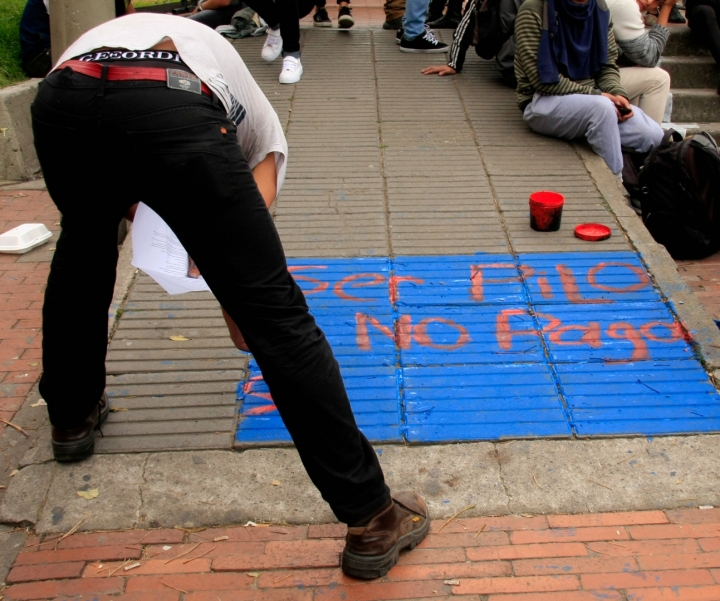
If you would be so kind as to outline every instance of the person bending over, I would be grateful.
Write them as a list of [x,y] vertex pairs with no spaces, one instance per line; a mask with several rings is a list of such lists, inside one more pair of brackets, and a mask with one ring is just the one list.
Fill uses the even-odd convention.
[[[96,428],[108,414],[106,387],[107,316],[115,281],[118,224],[139,196],[168,224],[198,266],[211,291],[241,330],[311,479],[340,521],[349,524],[341,565],[347,575],[366,579],[382,576],[396,563],[399,550],[416,545],[427,534],[430,524],[427,508],[420,496],[408,491],[391,496],[375,451],[356,424],[337,363],[328,342],[309,311],[302,292],[289,273],[281,242],[246,157],[263,157],[287,147],[279,120],[232,45],[215,31],[191,20],[160,14],[137,14],[105,23],[84,34],[71,45],[39,88],[31,110],[35,145],[50,196],[62,214],[62,229],[51,264],[43,310],[43,373],[39,386],[49,412],[53,452],[58,461],[77,461],[93,453]],[[117,170],[89,169],[81,159],[89,147]],[[67,319],[75,312],[80,298],[83,308],[81,319]],[[142,68],[124,63],[126,58],[144,61]]]
[[567,139],[586,137],[594,151],[602,157],[615,175],[621,178],[623,146],[639,152],[647,152],[662,141],[663,130],[639,108],[631,105],[628,92],[622,87],[616,60],[618,53],[609,12],[603,0],[526,0],[520,8],[515,24],[516,43],[515,70],[518,83],[516,91],[518,105],[526,122],[537,133]]

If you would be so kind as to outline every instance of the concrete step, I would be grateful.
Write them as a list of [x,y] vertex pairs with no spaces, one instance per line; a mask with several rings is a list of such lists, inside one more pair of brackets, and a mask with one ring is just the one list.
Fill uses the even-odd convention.
[[695,123],[696,127],[687,127],[687,135],[690,135],[704,131],[711,135],[716,141],[720,146],[720,122],[715,122],[711,123]]
[[720,114],[720,96],[715,88],[707,89],[676,88],[671,90],[673,95],[673,110],[672,117],[674,122],[681,123],[693,123],[704,122],[711,123],[717,121]]
[[673,88],[711,88],[716,87],[720,81],[720,70],[711,56],[696,55],[695,56],[673,56],[663,57],[661,67],[670,73]]
[[687,25],[681,24],[669,24],[670,35],[667,44],[663,53],[663,57],[669,56],[698,55],[710,55],[708,51],[698,44]]

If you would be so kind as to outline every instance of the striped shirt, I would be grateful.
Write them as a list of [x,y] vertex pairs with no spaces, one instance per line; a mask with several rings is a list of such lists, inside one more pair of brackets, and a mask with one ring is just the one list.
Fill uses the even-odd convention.
[[613,33],[613,24],[610,20],[608,31],[608,54],[607,61],[595,77],[578,81],[574,81],[560,73],[558,83],[541,85],[537,65],[537,57],[541,39],[543,0],[526,0],[521,7],[515,22],[515,33],[517,45],[515,57],[515,72],[518,83],[516,91],[518,105],[522,111],[532,99],[535,93],[543,95],[593,94],[598,95],[603,92],[628,98],[628,94],[620,83],[620,73],[616,63],[618,52]]

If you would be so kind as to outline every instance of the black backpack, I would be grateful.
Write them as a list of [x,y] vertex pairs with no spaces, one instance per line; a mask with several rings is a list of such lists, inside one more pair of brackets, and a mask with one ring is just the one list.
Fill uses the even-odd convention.
[[475,18],[475,26],[472,44],[475,48],[476,53],[483,59],[490,60],[496,56],[505,42],[509,39],[513,32],[502,32],[500,13],[500,0],[477,0]]
[[720,250],[720,153],[714,138],[705,132],[683,139],[681,135],[670,129],[665,135],[661,144],[650,152],[639,174],[638,179],[643,222],[655,240],[666,247],[674,259],[696,259],[705,257]]

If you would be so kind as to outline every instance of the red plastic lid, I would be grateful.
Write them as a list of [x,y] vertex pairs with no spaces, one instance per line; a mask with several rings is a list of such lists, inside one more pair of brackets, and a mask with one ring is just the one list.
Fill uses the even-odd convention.
[[604,225],[596,223],[589,223],[585,224],[581,224],[576,227],[574,231],[576,237],[583,240],[592,241],[599,241],[607,239],[611,236],[611,232],[610,228]]
[[548,191],[538,191],[530,194],[530,202],[539,204],[548,207],[554,208],[563,206],[564,202],[564,196],[556,192]]

